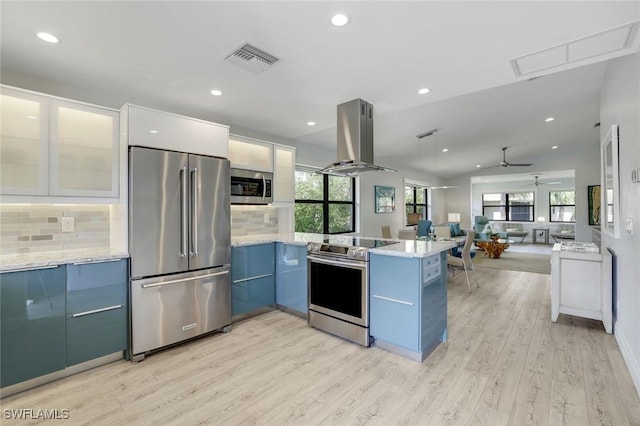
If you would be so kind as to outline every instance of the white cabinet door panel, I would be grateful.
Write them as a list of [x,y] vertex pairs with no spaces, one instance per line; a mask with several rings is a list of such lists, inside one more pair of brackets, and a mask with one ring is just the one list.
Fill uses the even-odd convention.
[[228,138],[229,132],[228,126],[218,124],[192,118],[132,105],[124,105],[128,110],[128,145],[140,146],[227,158],[229,154]]

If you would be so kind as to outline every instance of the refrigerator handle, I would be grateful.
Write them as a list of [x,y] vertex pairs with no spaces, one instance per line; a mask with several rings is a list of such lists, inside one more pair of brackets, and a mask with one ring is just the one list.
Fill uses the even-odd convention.
[[263,201],[265,200],[266,196],[266,179],[264,175],[263,174],[261,175],[263,182]]
[[191,195],[192,199],[191,214],[192,214],[191,221],[191,238],[192,250],[191,255],[195,256],[199,255],[198,251],[198,210],[199,206],[198,191],[198,169],[194,168],[191,172]]
[[184,167],[180,170],[180,188],[181,192],[180,197],[180,229],[181,233],[180,238],[180,251],[179,253],[180,257],[186,257],[188,224],[187,223],[187,179],[186,174],[188,168]]

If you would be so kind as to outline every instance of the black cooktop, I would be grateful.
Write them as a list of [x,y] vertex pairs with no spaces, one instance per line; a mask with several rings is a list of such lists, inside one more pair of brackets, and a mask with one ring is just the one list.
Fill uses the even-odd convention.
[[[355,237],[351,239],[351,247],[371,248],[375,248],[398,243],[400,241],[393,241],[373,239]],[[325,239],[324,242],[326,244],[330,244],[329,239]]]

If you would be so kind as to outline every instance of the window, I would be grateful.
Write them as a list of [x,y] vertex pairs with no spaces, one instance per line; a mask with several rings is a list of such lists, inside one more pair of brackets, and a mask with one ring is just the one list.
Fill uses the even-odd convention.
[[428,219],[431,215],[431,207],[428,202],[429,198],[428,189],[414,186],[405,186],[405,205],[406,215],[413,213],[421,213],[423,219]]
[[533,222],[534,216],[534,192],[519,192],[517,193],[483,193],[482,197],[483,203],[483,215],[493,221],[516,221]]
[[549,212],[550,222],[566,222],[575,223],[575,191],[549,191]]
[[354,178],[325,175],[315,175],[312,171],[302,170],[296,170],[295,175],[295,232],[301,232],[322,233],[327,234],[351,232],[355,232],[355,191]]

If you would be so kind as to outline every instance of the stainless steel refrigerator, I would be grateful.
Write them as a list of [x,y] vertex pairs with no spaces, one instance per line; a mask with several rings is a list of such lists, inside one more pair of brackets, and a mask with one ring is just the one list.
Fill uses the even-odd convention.
[[230,168],[229,160],[198,155],[133,146],[129,149],[129,238],[131,274],[131,343],[130,353],[133,360],[142,360],[147,352],[226,327],[231,323],[230,236]]

